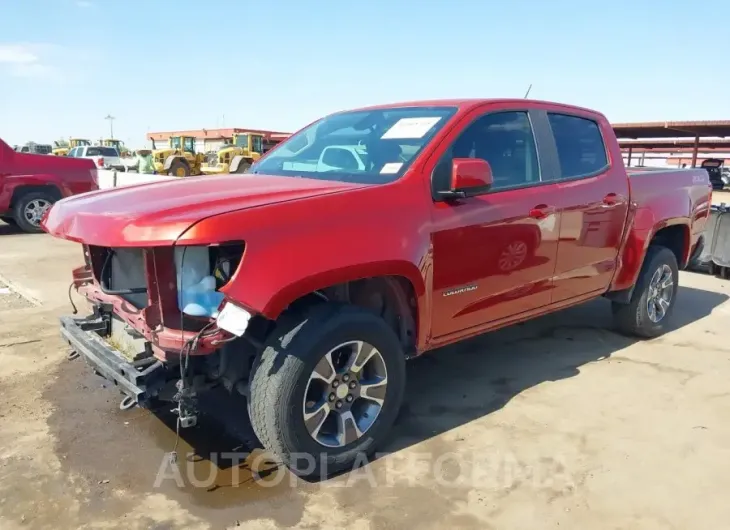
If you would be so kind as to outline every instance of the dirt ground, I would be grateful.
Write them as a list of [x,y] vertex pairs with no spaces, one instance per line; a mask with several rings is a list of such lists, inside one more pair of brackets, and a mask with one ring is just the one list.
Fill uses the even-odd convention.
[[[304,482],[273,466],[260,450],[254,450],[245,425],[245,410],[241,404],[211,405],[212,416],[182,435],[177,468],[166,459],[176,439],[167,411],[119,410],[120,393],[95,375],[81,360],[66,360],[67,350],[59,339],[57,317],[70,311],[67,294],[71,268],[82,258],[78,246],[41,235],[22,235],[0,224],[0,528],[103,528],[148,529],[249,527],[254,528],[566,528],[699,529],[727,527],[730,511],[725,492],[730,491],[730,317],[730,282],[705,275],[681,272],[681,287],[671,332],[654,341],[638,342],[612,333],[608,303],[597,301],[426,355],[409,364],[406,403],[383,455],[357,471],[319,482]],[[214,418],[221,412],[242,418],[241,428],[224,431]]]

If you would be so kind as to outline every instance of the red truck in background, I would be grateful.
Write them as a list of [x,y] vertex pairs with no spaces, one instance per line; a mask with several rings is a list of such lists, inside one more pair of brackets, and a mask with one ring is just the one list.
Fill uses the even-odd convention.
[[17,152],[0,139],[0,220],[15,225],[25,232],[41,232],[40,223],[43,216],[53,203],[65,197],[98,189],[96,168],[92,160],[86,160]]
[[522,99],[430,101],[381,106],[330,115],[304,128],[256,162],[247,174],[189,178],[98,192],[60,201],[50,210],[43,227],[54,236],[82,243],[86,264],[72,272],[75,287],[95,308],[88,318],[61,318],[63,336],[99,373],[117,383],[129,402],[175,401],[181,427],[196,424],[195,396],[217,385],[247,397],[252,425],[261,442],[301,475],[315,475],[350,467],[358,454],[374,451],[391,427],[404,395],[406,359],[454,342],[602,296],[611,301],[619,330],[641,337],[655,337],[666,330],[678,292],[678,272],[699,249],[713,193],[705,169],[627,173],[614,132],[603,114],[577,107]]

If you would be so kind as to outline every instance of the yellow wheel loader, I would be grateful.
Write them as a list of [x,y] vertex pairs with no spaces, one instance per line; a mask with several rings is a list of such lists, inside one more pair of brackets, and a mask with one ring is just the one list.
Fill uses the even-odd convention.
[[264,135],[255,133],[234,133],[232,143],[223,147],[215,154],[209,155],[208,159],[201,167],[201,173],[208,174],[244,173],[247,168],[262,156],[264,148]]
[[127,156],[130,152],[128,148],[124,144],[121,140],[115,139],[102,139],[99,143],[103,146],[116,148],[120,156]]
[[59,142],[54,142],[54,147],[52,150],[52,154],[58,156],[66,156],[70,150],[76,147],[85,146],[92,146],[91,141],[87,139],[74,138],[70,138],[67,144],[65,146]]
[[201,174],[201,165],[205,158],[203,154],[195,152],[195,137],[174,136],[169,138],[168,147],[161,149],[156,149],[153,142],[153,152],[154,164],[156,173],[161,174],[182,177]]

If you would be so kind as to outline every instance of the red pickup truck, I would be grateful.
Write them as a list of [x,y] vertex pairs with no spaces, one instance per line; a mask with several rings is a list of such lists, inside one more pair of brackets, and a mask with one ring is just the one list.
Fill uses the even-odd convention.
[[44,155],[17,152],[0,139],[0,220],[17,226],[25,232],[41,232],[40,221],[51,205],[61,198],[98,189],[96,168],[93,161]]
[[678,272],[698,248],[711,205],[711,185],[704,169],[672,170],[627,174],[613,130],[603,114],[581,108],[529,100],[447,100],[388,105],[334,114],[309,125],[253,164],[248,174],[190,178],[97,192],[61,201],[50,210],[43,227],[52,235],[82,243],[86,264],[72,272],[75,288],[94,305],[94,313],[86,318],[62,318],[62,332],[72,348],[126,393],[125,405],[174,399],[182,427],[196,424],[196,396],[216,385],[247,396],[252,426],[263,444],[301,475],[335,471],[351,465],[358,454],[373,452],[391,427],[401,404],[405,383],[405,360],[434,348],[602,296],[610,300],[620,331],[649,338],[665,332],[677,297]]

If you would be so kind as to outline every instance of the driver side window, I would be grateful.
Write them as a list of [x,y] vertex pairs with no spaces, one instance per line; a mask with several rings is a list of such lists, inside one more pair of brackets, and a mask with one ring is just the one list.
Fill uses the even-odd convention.
[[487,114],[477,119],[466,127],[440,159],[434,170],[432,177],[432,194],[435,200],[439,197],[439,192],[448,190],[450,186],[452,161],[456,158],[479,158],[487,161],[491,166],[494,182],[490,191],[496,191],[540,183],[540,172],[534,135],[527,112],[519,111],[508,111]]

